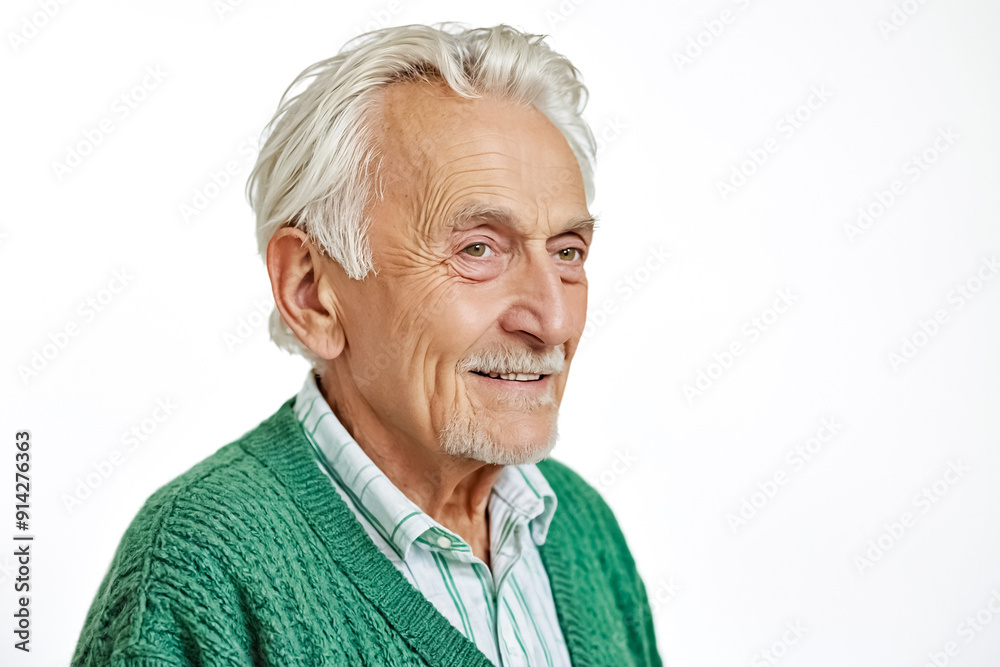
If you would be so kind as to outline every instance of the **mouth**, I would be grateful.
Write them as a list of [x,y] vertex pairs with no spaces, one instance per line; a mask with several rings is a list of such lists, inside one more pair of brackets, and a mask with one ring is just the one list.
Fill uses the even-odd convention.
[[547,377],[547,374],[504,373],[500,373],[472,370],[471,372],[482,377],[507,381],[522,382],[537,382]]

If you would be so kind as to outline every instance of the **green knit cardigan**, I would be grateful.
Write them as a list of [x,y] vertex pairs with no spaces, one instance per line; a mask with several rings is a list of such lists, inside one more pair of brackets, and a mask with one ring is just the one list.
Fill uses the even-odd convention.
[[[115,667],[377,665],[492,666],[491,662],[463,635],[383,556],[319,467],[293,410],[294,397],[258,426],[156,491],[146,502],[125,533],[87,615],[72,661],[75,667]],[[595,490],[563,464],[548,459],[537,464],[557,495],[559,505],[540,553],[550,579],[558,617],[574,666],[661,666],[647,594],[613,513]]]

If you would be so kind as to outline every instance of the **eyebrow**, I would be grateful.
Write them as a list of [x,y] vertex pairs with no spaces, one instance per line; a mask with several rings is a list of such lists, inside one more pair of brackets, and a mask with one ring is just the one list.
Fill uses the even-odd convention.
[[[450,227],[465,227],[477,222],[494,222],[513,229],[517,229],[516,219],[512,212],[506,209],[475,202],[463,206],[450,216]],[[586,216],[572,219],[565,224],[559,234],[574,232],[593,232],[598,226],[598,216]]]

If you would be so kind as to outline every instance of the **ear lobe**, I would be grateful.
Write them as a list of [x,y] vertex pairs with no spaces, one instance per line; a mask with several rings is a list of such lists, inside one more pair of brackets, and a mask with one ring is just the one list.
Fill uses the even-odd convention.
[[324,302],[336,305],[336,294],[319,294],[320,288],[329,291],[329,282],[317,280],[317,275],[322,276],[325,259],[302,230],[290,227],[284,227],[275,232],[268,244],[266,262],[276,307],[285,322],[301,342],[313,352],[324,359],[333,359],[343,351],[346,341],[341,321],[335,308],[331,309],[324,306]]

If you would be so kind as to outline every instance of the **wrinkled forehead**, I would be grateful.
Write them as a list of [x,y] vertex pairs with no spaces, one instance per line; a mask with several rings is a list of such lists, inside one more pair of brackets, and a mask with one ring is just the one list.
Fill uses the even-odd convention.
[[[535,115],[544,118],[542,113],[530,106],[490,96],[473,98],[462,97],[443,81],[434,79],[429,81],[403,81],[392,84],[384,89],[380,102],[382,138],[383,150],[412,157],[416,155],[433,158],[439,153],[451,150],[464,139],[469,140],[482,137],[486,132],[507,143],[499,148],[510,150],[517,147],[519,142],[504,132],[524,126],[524,115]],[[513,119],[510,111],[515,108],[523,112]]]
[[409,206],[424,207],[431,204],[442,213],[472,196],[523,209],[574,208],[573,215],[586,207],[582,176],[576,158],[562,134],[541,112],[529,105],[492,97],[462,98],[441,81],[410,81],[390,85],[385,90],[381,101],[380,144],[380,176],[386,196],[407,197]]

